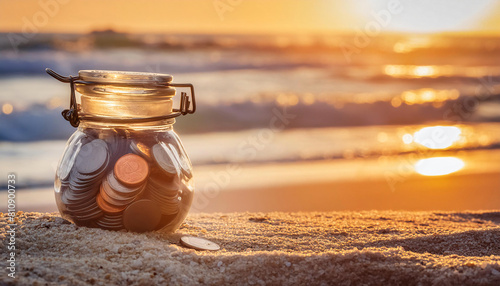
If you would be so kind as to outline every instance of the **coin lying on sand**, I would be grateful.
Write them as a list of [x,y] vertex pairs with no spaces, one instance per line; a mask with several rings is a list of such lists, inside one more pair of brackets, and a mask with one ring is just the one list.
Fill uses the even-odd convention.
[[220,246],[217,244],[206,239],[201,238],[197,237],[187,236],[182,236],[180,240],[182,245],[191,248],[198,250],[206,250],[215,251],[220,250]]

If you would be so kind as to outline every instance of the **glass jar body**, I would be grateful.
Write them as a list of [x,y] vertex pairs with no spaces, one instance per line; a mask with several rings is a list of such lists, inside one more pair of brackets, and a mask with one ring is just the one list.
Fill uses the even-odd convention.
[[113,230],[126,230],[138,232],[158,230],[168,232],[174,232],[184,220],[192,203],[194,188],[192,166],[179,137],[174,131],[171,124],[162,123],[157,125],[151,123],[138,125],[112,125],[104,123],[96,123],[82,122],[68,142],[66,148],[57,168],[55,183],[55,197],[58,208],[62,216],[78,225]]

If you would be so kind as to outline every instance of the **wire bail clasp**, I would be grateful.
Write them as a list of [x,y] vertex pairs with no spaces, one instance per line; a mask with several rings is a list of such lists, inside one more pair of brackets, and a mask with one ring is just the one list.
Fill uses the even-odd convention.
[[71,92],[70,99],[70,108],[66,109],[61,112],[63,118],[70,122],[71,126],[78,127],[80,122],[78,114],[78,107],[76,99],[75,90],[75,80],[79,80],[79,77],[75,77],[71,76],[67,77],[63,76],[48,68],[46,68],[46,72],[53,77],[61,82],[70,83]]
[[[194,88],[192,84],[174,83],[167,82],[157,86],[167,86],[189,88],[191,93],[189,97],[186,92],[181,92],[180,104],[179,108],[172,109],[173,112],[163,116],[126,119],[120,119],[119,122],[143,122],[155,120],[171,119],[182,115],[193,114],[196,110],[196,102]],[[51,76],[60,81],[66,83],[70,83],[71,92],[70,99],[70,108],[62,111],[63,118],[70,122],[71,126],[78,127],[80,123],[80,117],[78,113],[78,104],[76,100],[75,88],[75,84],[97,85],[102,83],[88,81],[82,80],[81,76],[75,77],[71,76],[65,77],[46,67],[46,72]],[[112,119],[106,118],[100,118],[96,116],[85,115],[82,115],[82,119],[86,120],[103,121],[112,121]],[[132,84],[122,83],[121,86],[137,86],[137,84]]]
[[[188,93],[184,92],[181,92],[180,104],[180,108],[178,109],[173,109],[174,112],[179,112],[181,116],[182,115],[191,114],[195,113],[196,109],[196,102],[195,97],[194,88],[192,84],[182,84],[170,83],[169,86],[175,87],[179,87],[190,88],[191,97],[186,94]],[[191,104],[192,102],[192,107],[190,110]]]

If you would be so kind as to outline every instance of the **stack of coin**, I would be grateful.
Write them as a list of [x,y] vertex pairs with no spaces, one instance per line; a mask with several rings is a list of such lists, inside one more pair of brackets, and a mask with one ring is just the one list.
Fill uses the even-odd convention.
[[148,131],[115,129],[98,130],[94,129],[84,129],[70,144],[57,171],[57,175],[60,180],[61,195],[57,197],[58,204],[62,203],[62,209],[76,224],[112,230],[124,229],[139,232],[163,229],[175,229],[185,217],[192,200],[192,191],[186,184],[192,185],[191,165],[185,151],[175,135]]
[[191,166],[189,162],[185,156],[182,156],[175,146],[170,143],[168,143],[168,147],[169,147],[173,155],[175,160],[177,161],[179,166],[180,166],[180,170],[184,176],[188,179],[192,178],[191,167]]
[[151,150],[154,158],[159,167],[161,168],[168,177],[176,176],[180,175],[180,168],[179,164],[175,158],[173,153],[169,146],[163,142],[154,145]]
[[179,196],[180,182],[178,177],[169,178],[161,175],[161,174],[156,173],[151,175],[148,181],[147,190],[145,197],[157,202],[161,210],[162,215],[170,215],[177,214],[179,210]]
[[191,169],[192,171],[192,166],[187,154],[187,153],[184,148],[178,137],[173,135],[169,135],[168,137],[173,144],[168,144],[171,145],[172,150],[177,150],[179,155],[179,162],[180,162],[183,173],[187,178],[187,179],[191,179],[193,175],[192,174]]
[[105,213],[104,215],[100,217],[96,220],[95,224],[101,228],[111,230],[120,230],[124,229],[123,222],[123,217],[122,213],[116,214],[107,214]]
[[138,197],[144,189],[146,185],[146,181],[149,171],[149,167],[146,161],[139,156],[134,154],[126,154],[118,159],[112,171],[110,171],[101,184],[99,193],[97,195],[96,201],[101,210],[108,214],[118,214],[124,211],[126,207]]
[[83,145],[77,155],[72,169],[69,175],[69,187],[64,189],[60,200],[66,205],[67,210],[76,220],[85,221],[91,220],[99,217],[103,214],[96,202],[95,196],[99,189],[99,183],[106,170],[109,163],[108,148],[106,143],[98,138]]
[[82,139],[82,138],[87,136],[82,132],[76,132],[69,140],[64,154],[59,165],[57,170],[57,174],[63,186],[69,186],[69,175],[72,168],[75,162],[76,156],[78,153],[78,149],[80,145],[76,143]]

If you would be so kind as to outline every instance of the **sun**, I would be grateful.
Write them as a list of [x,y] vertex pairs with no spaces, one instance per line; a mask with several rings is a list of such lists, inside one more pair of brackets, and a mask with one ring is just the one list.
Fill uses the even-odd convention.
[[413,33],[427,33],[450,32],[455,32],[471,30],[477,28],[485,16],[493,9],[496,4],[494,0],[477,0],[473,1],[465,0],[455,0],[451,1],[443,0],[420,0],[416,1],[406,0],[366,0],[358,2],[358,9],[363,12],[368,19],[375,13],[387,8],[390,2],[397,2],[402,6],[402,11],[396,15],[392,15],[391,19],[385,29],[389,31]]

